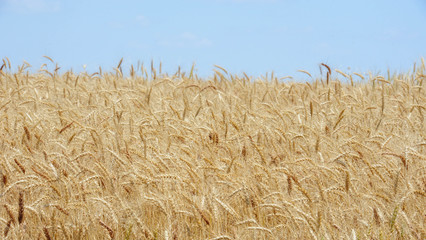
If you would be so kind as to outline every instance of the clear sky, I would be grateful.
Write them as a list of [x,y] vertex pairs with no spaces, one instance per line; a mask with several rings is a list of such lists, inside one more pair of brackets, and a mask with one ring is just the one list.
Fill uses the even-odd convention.
[[397,72],[411,70],[414,62],[419,62],[421,57],[426,57],[426,0],[334,0],[195,0],[151,1],[65,0],[0,0],[0,58],[8,57],[14,66],[21,65],[25,59],[35,70],[48,61],[41,56],[50,56],[65,70],[82,71],[85,64],[87,72],[96,72],[99,66],[110,71],[122,57],[124,70],[141,60],[148,67],[152,59],[156,63],[162,62],[164,71],[173,74],[180,65],[187,72],[195,61],[198,75],[207,76],[212,74],[213,65],[217,64],[236,74],[244,72],[250,75],[259,76],[272,71],[279,76],[301,76],[297,69],[306,69],[314,75],[319,75],[319,64],[323,62],[335,69],[364,73],[370,70],[374,73],[385,73],[388,68]]

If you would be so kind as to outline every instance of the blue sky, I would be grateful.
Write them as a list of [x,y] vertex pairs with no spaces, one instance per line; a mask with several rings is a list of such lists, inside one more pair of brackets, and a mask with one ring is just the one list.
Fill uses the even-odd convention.
[[97,72],[98,66],[111,71],[123,56],[124,71],[131,64],[142,62],[148,67],[152,59],[156,63],[162,62],[163,70],[171,74],[180,66],[188,72],[195,61],[198,75],[207,76],[212,74],[213,65],[217,64],[236,74],[244,72],[255,77],[273,71],[279,76],[307,77],[296,70],[305,69],[315,75],[319,75],[318,65],[323,62],[336,69],[348,72],[361,72],[385,73],[389,69],[397,72],[411,70],[415,62],[426,56],[426,0],[356,0],[324,0],[320,1],[302,0],[202,0],[159,1],[55,0],[0,0],[0,20],[2,24],[0,42],[0,58],[8,57],[14,66],[22,64],[24,60],[30,63],[35,70],[48,61],[42,56],[50,56],[65,70],[82,71],[85,64],[87,72]]

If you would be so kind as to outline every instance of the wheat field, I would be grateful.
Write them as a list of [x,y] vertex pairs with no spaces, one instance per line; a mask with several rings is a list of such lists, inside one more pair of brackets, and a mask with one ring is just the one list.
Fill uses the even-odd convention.
[[37,73],[29,72],[27,63],[13,71],[9,60],[4,58],[0,73],[0,176],[0,234],[2,239],[344,239],[426,239],[426,139],[425,114],[426,110],[425,65],[423,61],[409,73],[383,76],[345,73],[323,64],[321,76],[315,79],[308,76],[305,82],[293,82],[289,79],[281,80],[272,75],[255,78],[233,75],[217,65],[211,78],[200,79],[192,70],[168,75],[152,66],[147,70],[142,66],[131,68],[129,75],[122,72],[121,61],[113,71],[92,73],[59,72],[59,67],[49,71],[44,64]]

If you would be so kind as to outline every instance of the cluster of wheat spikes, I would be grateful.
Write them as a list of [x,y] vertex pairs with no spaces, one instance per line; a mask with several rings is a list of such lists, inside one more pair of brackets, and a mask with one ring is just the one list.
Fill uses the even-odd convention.
[[247,75],[235,76],[218,66],[212,78],[199,79],[192,69],[189,74],[179,71],[173,75],[164,74],[152,67],[149,72],[143,67],[131,68],[130,77],[123,76],[120,63],[113,72],[81,73],[49,71],[43,65],[38,73],[29,73],[27,63],[12,72],[9,60],[4,59],[0,74],[0,238],[9,239],[426,239],[426,136],[425,119],[426,106],[424,61],[410,73],[391,76],[366,76],[333,71],[325,63],[321,68],[328,74],[305,83],[281,81],[273,76],[250,79]]

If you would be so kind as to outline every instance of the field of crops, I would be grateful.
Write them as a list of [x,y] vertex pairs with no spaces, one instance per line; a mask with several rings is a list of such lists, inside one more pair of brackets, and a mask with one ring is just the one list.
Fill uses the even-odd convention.
[[38,73],[29,73],[25,64],[12,72],[9,61],[3,59],[0,75],[0,239],[426,239],[426,233],[426,80],[424,61],[405,74],[364,75],[333,70],[322,64],[322,74],[315,79],[306,74],[306,82],[278,79],[272,75],[257,78],[229,73],[218,66],[211,78],[199,79],[193,71],[165,74],[154,68],[135,67],[125,73],[120,66],[110,72],[84,73],[63,72],[43,66]]

